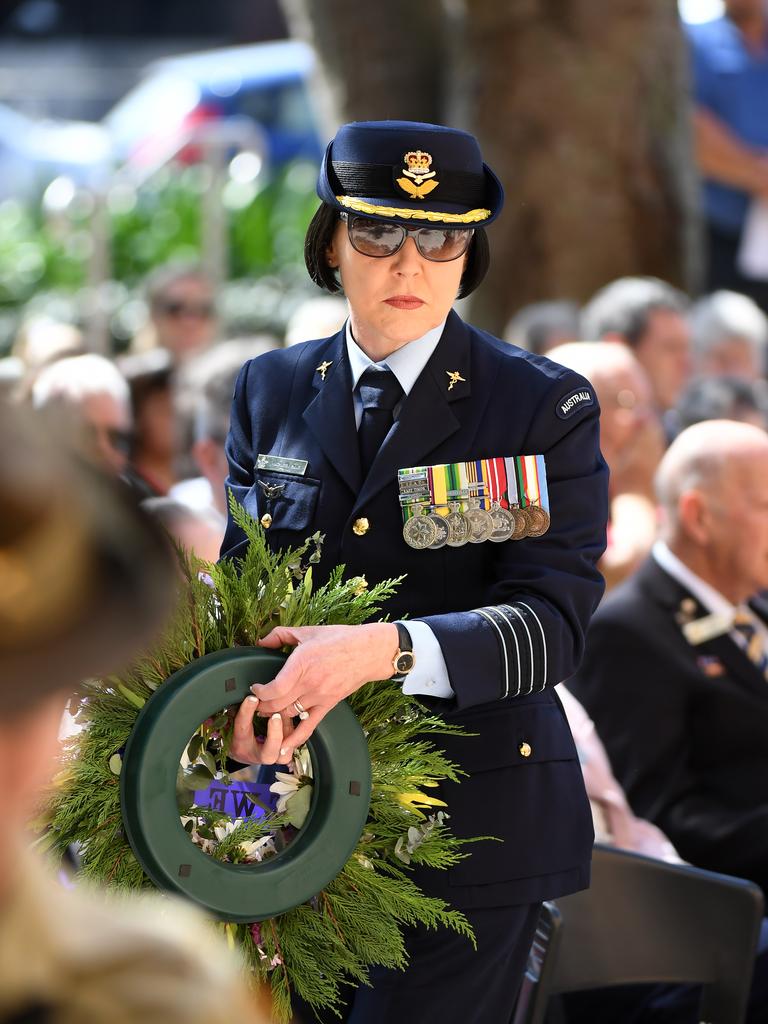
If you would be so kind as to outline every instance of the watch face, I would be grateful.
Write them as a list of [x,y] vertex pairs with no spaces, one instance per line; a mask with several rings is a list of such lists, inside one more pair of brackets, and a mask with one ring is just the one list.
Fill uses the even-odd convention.
[[396,660],[396,669],[398,673],[407,673],[413,668],[414,662],[414,655],[410,652],[401,651]]

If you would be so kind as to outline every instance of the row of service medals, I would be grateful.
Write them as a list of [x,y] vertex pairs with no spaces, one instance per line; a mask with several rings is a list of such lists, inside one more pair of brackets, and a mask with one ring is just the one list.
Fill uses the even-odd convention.
[[[468,543],[501,542],[542,536],[549,529],[550,517],[547,508],[543,456],[531,456],[512,459],[483,460],[431,467],[416,467],[398,471],[399,498],[404,519],[403,536],[408,545],[419,550],[459,547]],[[528,479],[535,484],[535,499],[524,489]],[[528,463],[528,475],[524,474],[524,460],[538,460]]]

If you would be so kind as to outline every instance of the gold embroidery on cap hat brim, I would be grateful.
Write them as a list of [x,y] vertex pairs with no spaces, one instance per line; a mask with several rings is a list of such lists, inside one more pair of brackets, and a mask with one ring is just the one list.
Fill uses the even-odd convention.
[[336,200],[343,206],[360,213],[406,219],[425,220],[433,222],[468,224],[487,219],[491,214],[491,210],[480,208],[471,210],[463,214],[454,214],[435,211],[415,210],[383,206],[377,206],[356,198],[345,196],[336,196]]

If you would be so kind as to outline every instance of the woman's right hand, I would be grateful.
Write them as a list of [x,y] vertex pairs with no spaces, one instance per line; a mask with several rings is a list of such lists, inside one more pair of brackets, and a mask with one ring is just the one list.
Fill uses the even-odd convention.
[[259,705],[257,698],[250,696],[243,701],[234,720],[233,737],[228,757],[244,764],[259,764],[270,765],[290,762],[292,755],[292,748],[288,746],[286,755],[281,758],[280,751],[286,740],[294,731],[293,721],[289,715],[277,713],[272,714],[267,721],[267,729],[266,736],[263,740],[254,734],[253,724]]

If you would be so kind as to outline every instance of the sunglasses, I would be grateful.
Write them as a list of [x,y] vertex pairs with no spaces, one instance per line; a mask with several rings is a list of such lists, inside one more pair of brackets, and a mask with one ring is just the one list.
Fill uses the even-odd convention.
[[350,243],[357,252],[373,258],[384,258],[392,256],[400,250],[408,235],[412,235],[419,253],[425,259],[435,262],[448,262],[465,255],[474,233],[474,228],[459,228],[425,227],[413,228],[397,223],[386,223],[359,216],[350,216],[342,211],[340,218],[346,222]]
[[213,317],[214,313],[214,308],[213,304],[207,303],[192,303],[176,300],[170,300],[158,303],[157,310],[164,315],[173,318],[179,318],[183,316],[194,317],[200,319],[209,319]]

